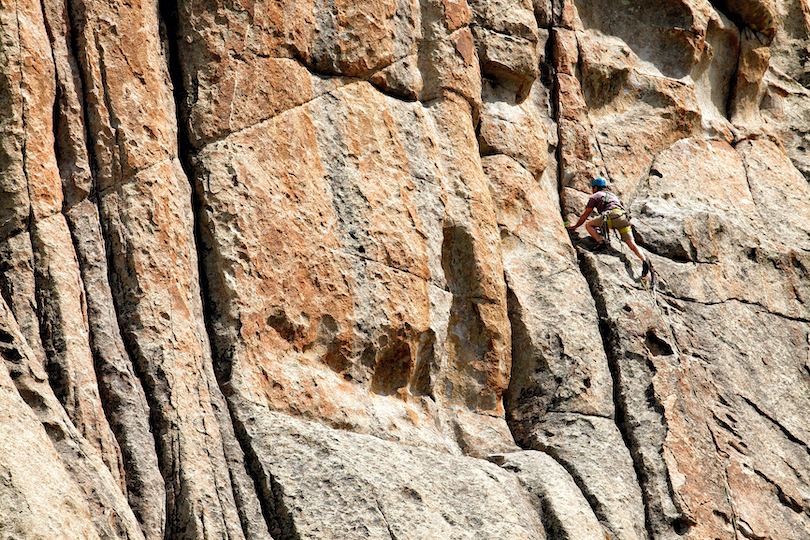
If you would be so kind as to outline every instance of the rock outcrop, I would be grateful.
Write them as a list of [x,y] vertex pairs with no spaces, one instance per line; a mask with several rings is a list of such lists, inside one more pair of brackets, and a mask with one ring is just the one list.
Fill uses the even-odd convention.
[[[27,539],[266,540],[375,538],[386,539],[801,540],[810,536],[810,244],[809,72],[810,8],[798,0],[622,2],[618,5],[588,0],[153,1],[19,0],[0,4],[0,398],[0,537]],[[595,176],[603,176],[633,215],[634,235],[655,269],[654,279],[640,278],[641,262],[619,241],[598,252],[585,232],[565,229],[582,213]]]

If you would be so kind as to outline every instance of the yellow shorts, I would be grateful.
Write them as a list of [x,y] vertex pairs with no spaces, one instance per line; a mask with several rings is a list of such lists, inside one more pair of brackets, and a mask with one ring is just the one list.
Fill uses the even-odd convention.
[[[615,212],[611,211],[606,214],[609,218],[610,228],[617,230],[623,239],[624,239],[626,235],[630,235],[632,228],[631,223],[624,212]],[[599,227],[605,222],[605,215],[601,215],[589,222],[593,225]]]

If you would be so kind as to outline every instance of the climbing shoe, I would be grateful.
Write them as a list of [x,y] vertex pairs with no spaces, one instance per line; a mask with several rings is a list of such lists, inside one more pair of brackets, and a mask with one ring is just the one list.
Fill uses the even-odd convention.
[[643,278],[651,271],[651,267],[650,263],[646,260],[644,261],[643,262],[643,266],[641,276]]
[[600,241],[602,242],[597,242],[595,246],[592,251],[595,253],[604,253],[608,251],[609,247],[609,243],[605,241]]

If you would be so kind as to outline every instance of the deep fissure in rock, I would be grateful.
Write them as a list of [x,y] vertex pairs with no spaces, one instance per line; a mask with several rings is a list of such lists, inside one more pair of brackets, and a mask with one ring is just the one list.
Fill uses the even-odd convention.
[[[154,514],[161,514],[161,510],[154,510],[155,505],[162,506],[165,513],[167,502],[163,491],[163,500],[154,500],[143,494],[144,485],[149,483],[151,474],[162,477],[165,487],[166,477],[162,475],[167,466],[161,451],[159,421],[156,413],[157,405],[149,388],[149,379],[139,363],[134,361],[136,348],[123,330],[120,305],[126,302],[113,290],[116,279],[109,240],[111,235],[100,211],[100,195],[97,188],[99,172],[95,152],[90,150],[96,142],[87,128],[91,123],[91,113],[87,101],[85,73],[77,55],[91,45],[80,40],[77,29],[86,7],[80,3],[67,0],[64,5],[67,28],[65,36],[69,67],[76,83],[77,99],[81,104],[81,135],[84,139],[87,170],[90,180],[90,191],[80,200],[82,193],[66,192],[63,210],[70,232],[84,287],[87,282],[86,270],[89,266],[89,254],[81,245],[80,235],[88,232],[80,231],[69,211],[86,201],[93,207],[100,243],[100,257],[104,258],[104,277],[109,295],[108,299],[99,300],[99,305],[108,306],[112,311],[111,324],[121,341],[123,360],[128,362],[136,381],[143,391],[147,409],[142,425],[128,425],[126,415],[116,414],[121,410],[135,414],[128,399],[125,385],[115,388],[119,376],[115,371],[121,366],[115,366],[103,359],[96,345],[92,320],[90,326],[89,341],[104,414],[113,432],[121,452],[128,495],[136,498],[129,503],[138,518],[148,534],[149,527],[160,528],[165,526],[164,518],[156,518]],[[59,117],[54,123],[55,135],[55,154],[61,177],[65,176],[63,159],[68,153],[60,148],[59,130],[64,129],[65,115],[60,98],[68,99],[58,79],[54,115]],[[151,469],[155,464],[148,457],[136,458],[135,451],[141,432],[152,438],[157,470]],[[53,35],[46,16],[46,26],[51,42],[58,37]],[[92,303],[92,295],[85,291],[88,303]],[[114,380],[110,384],[107,375]],[[92,306],[88,305],[88,311],[92,311]],[[70,202],[75,206],[69,209]]]
[[[285,511],[279,487],[269,472],[265,472],[252,446],[250,438],[233,408],[230,381],[232,367],[229,351],[223,349],[213,322],[215,310],[210,292],[211,288],[206,267],[207,254],[213,250],[206,240],[204,197],[200,191],[192,162],[194,151],[188,132],[187,90],[184,84],[178,43],[179,35],[179,8],[176,0],[159,0],[159,8],[163,38],[174,95],[178,140],[178,157],[191,187],[194,236],[197,258],[200,292],[204,323],[209,342],[216,381],[227,408],[227,417],[233,427],[235,439],[241,450],[245,461],[245,469],[249,477],[268,531],[275,540],[299,540],[290,513]],[[234,495],[243,533],[248,540],[253,539],[247,511],[240,506],[240,495],[236,493],[235,480],[229,466]]]
[[615,423],[622,437],[625,447],[629,450],[638,483],[641,491],[645,514],[645,526],[651,539],[656,537],[652,516],[652,503],[649,492],[645,487],[650,482],[638,448],[634,443],[631,431],[627,406],[622,395],[621,377],[617,343],[619,339],[615,327],[615,322],[610,319],[607,310],[606,301],[599,288],[597,271],[578,249],[578,256],[582,273],[586,280],[595,303],[599,320],[599,330],[613,383],[613,399],[615,410]]
[[[555,21],[561,20],[560,5],[556,1],[552,3],[552,11],[548,25],[549,36],[546,42],[545,56],[546,60],[541,69],[541,80],[549,89],[551,94],[549,99],[550,113],[557,127],[556,165],[557,191],[561,195],[563,186],[564,164],[562,143],[563,135],[560,119],[562,105],[558,102],[559,82],[555,67],[554,49],[555,45]],[[569,474],[598,519],[605,524],[607,512],[598,498],[589,487],[588,482],[582,476],[575,465],[571,463],[552,448],[540,448],[561,465]],[[505,276],[507,284],[508,314],[512,331],[512,345],[513,373],[515,368],[515,346],[521,342],[521,337],[527,338],[525,326],[521,320],[523,310]],[[561,530],[561,525],[551,510],[547,501],[542,501],[543,510],[540,517],[548,532],[554,533]],[[515,428],[519,423],[512,421],[512,410],[517,405],[505,400],[504,404],[508,426],[514,437],[517,444],[525,449],[524,439]],[[546,398],[541,405],[546,413],[553,412],[554,399]],[[550,379],[545,382],[547,393],[551,393],[560,382]],[[630,449],[625,431],[619,424],[620,431],[625,443]],[[600,334],[606,340],[606,331],[600,322]],[[587,280],[590,287],[592,280]],[[604,319],[600,312],[600,320]],[[538,448],[527,448],[533,450]]]
[[233,412],[230,402],[228,404],[236,438],[244,452],[247,471],[253,480],[256,489],[264,518],[270,533],[274,540],[300,540],[293,518],[283,499],[283,488],[269,472],[265,470],[250,442],[250,438],[244,425],[239,419],[238,415]]

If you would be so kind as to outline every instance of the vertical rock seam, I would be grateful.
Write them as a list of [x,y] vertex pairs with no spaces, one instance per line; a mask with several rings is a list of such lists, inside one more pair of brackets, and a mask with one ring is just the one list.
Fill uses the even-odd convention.
[[[218,389],[224,397],[217,408],[219,421],[226,426],[223,445],[228,461],[233,491],[242,530],[246,540],[262,540],[266,539],[285,540],[279,537],[281,529],[275,514],[276,499],[270,496],[275,492],[272,488],[268,489],[261,480],[260,467],[243,428],[239,424],[228,397],[229,389],[223,377],[223,360],[216,357],[216,349],[212,348],[213,372]],[[207,273],[204,267],[204,250],[206,245],[201,228],[202,197],[197,188],[197,183],[194,179],[194,170],[191,163],[192,147],[187,129],[186,89],[183,83],[177,44],[178,34],[178,8],[176,0],[159,0],[159,13],[165,33],[164,39],[168,57],[168,71],[173,91],[176,115],[178,155],[190,187],[195,248],[197,252],[198,273],[204,326],[209,335],[213,333]],[[208,343],[215,342],[209,336]]]
[[55,150],[64,192],[64,209],[79,264],[86,299],[91,348],[104,410],[121,450],[127,497],[147,540],[162,538],[165,525],[165,491],[150,423],[150,413],[148,403],[121,336],[108,277],[107,254],[95,196],[94,184],[86,142],[86,122],[82,76],[75,53],[77,49],[71,11],[65,1],[46,0],[45,5],[45,20],[56,64],[57,99],[54,105],[56,140]]

